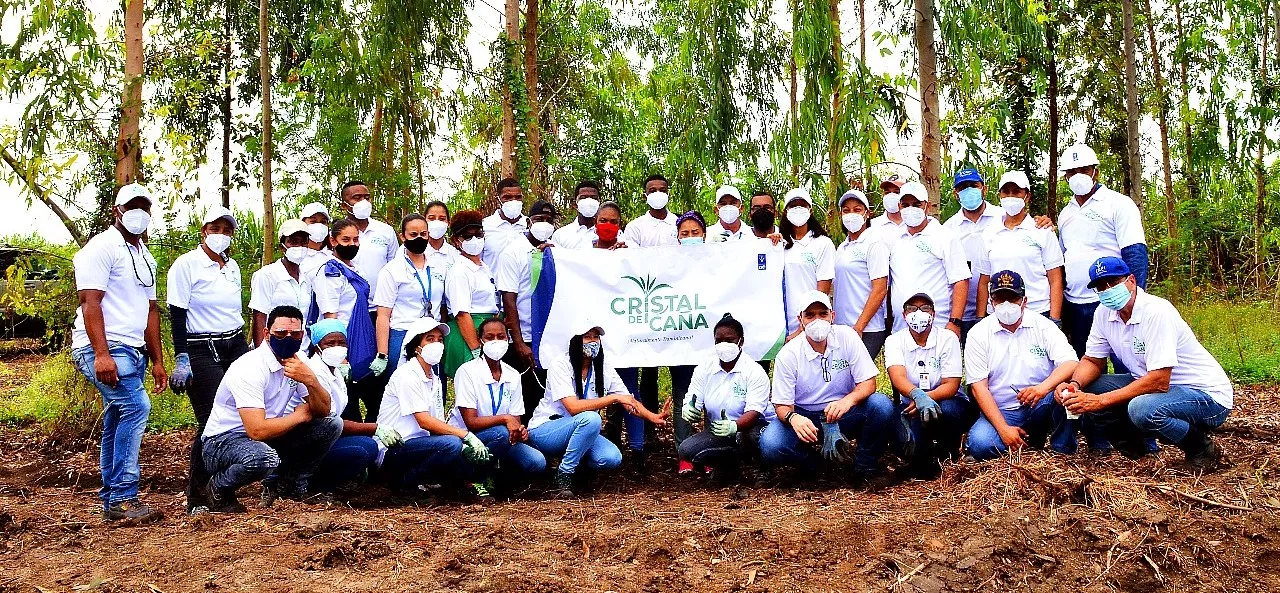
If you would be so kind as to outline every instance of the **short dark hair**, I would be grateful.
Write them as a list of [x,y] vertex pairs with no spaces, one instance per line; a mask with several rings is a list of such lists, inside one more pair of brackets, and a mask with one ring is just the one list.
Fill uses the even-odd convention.
[[775,198],[773,192],[765,188],[755,188],[751,193],[750,197],[753,198],[757,196],[767,196],[771,198]]
[[350,188],[358,185],[367,187],[366,183],[360,180],[353,179],[348,181],[341,186],[339,193],[339,197],[340,201],[344,200],[345,196],[345,192]]
[[725,313],[723,317],[716,323],[713,329],[713,332],[723,327],[727,327],[734,330],[741,337],[745,337],[743,325],[729,313]]
[[481,322],[477,329],[478,337],[483,335],[487,325],[494,324],[498,324],[505,332],[506,328],[506,324],[500,317],[490,317]]
[[659,180],[669,183],[669,181],[663,175],[655,173],[647,177],[643,182],[642,186],[647,186],[649,182]]
[[420,220],[426,222],[426,218],[422,214],[414,213],[410,213],[402,218],[400,226],[400,233],[403,234],[404,233],[408,223],[416,220]]
[[580,191],[585,188],[590,188],[595,189],[599,194],[600,190],[599,185],[595,181],[589,180],[582,180],[575,186],[573,196],[576,199]]
[[302,313],[297,307],[290,305],[281,305],[273,308],[268,316],[266,327],[269,329],[274,323],[279,318],[295,319],[303,321],[304,317]]
[[336,220],[332,224],[330,233],[332,237],[335,237],[348,227],[353,227],[357,224],[353,220],[346,218]]
[[520,183],[515,179],[507,176],[499,181],[496,186],[496,191],[499,195],[505,188],[512,187],[520,188]]
[[446,213],[446,217],[452,216],[449,207],[445,202],[438,200],[434,200],[427,203],[423,211],[424,215],[432,209],[436,207],[440,207],[444,209]]

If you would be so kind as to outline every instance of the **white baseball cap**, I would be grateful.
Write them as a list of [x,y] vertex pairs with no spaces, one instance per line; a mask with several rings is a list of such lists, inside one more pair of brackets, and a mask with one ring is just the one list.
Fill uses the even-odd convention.
[[910,182],[903,185],[899,192],[900,200],[908,195],[913,196],[922,201],[928,201],[928,194],[927,189],[921,182]]
[[800,300],[804,305],[801,310],[807,309],[810,304],[819,303],[830,309],[832,307],[830,297],[826,294],[817,290],[811,290],[806,292],[804,298]]
[[220,219],[226,218],[230,223],[233,229],[237,227],[237,222],[233,213],[228,209],[219,205],[208,209],[205,214],[202,220],[202,225],[206,225]]
[[850,199],[856,199],[869,209],[871,207],[867,197],[862,191],[855,189],[850,189],[843,194],[840,199],[838,205],[842,207],[844,203]]
[[300,211],[299,217],[304,219],[315,215],[316,214],[321,213],[330,218],[330,214],[326,206],[318,202],[312,202],[303,206]]
[[138,197],[145,197],[150,203],[154,203],[151,193],[146,187],[138,183],[131,183],[121,187],[117,193],[115,201],[115,206],[122,206],[134,199]]
[[735,186],[729,185],[721,185],[717,190],[715,196],[717,203],[721,197],[728,195],[736,198],[739,202],[743,201],[740,191]]
[[279,231],[279,238],[282,239],[297,233],[308,233],[307,225],[299,219],[289,219],[281,223]]
[[1028,176],[1023,171],[1007,171],[1001,177],[997,189],[1002,188],[1007,184],[1011,183],[1022,189],[1029,189],[1030,186]]
[[784,207],[793,200],[798,199],[802,200],[812,207],[813,203],[808,191],[803,188],[794,188],[786,193],[783,203]]
[[448,336],[450,332],[449,326],[445,323],[429,317],[423,317],[414,321],[407,330],[402,344],[408,344],[415,338],[424,335],[430,331],[436,329],[441,329],[442,336]]
[[605,335],[605,330],[593,320],[589,318],[582,318],[575,326],[574,335],[578,336],[583,335],[594,329],[601,336]]
[[1077,168],[1089,166],[1095,166],[1099,164],[1098,158],[1094,150],[1083,144],[1077,144],[1066,149],[1062,155],[1059,165],[1060,171],[1065,171]]

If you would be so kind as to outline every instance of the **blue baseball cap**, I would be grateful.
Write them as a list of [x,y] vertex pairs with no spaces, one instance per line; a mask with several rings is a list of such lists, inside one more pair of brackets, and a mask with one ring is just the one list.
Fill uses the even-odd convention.
[[977,170],[971,167],[970,167],[959,170],[954,176],[953,187],[957,187],[964,183],[973,182],[984,183],[983,178]]
[[1094,288],[1099,281],[1110,278],[1127,276],[1131,274],[1131,270],[1121,258],[1108,256],[1100,258],[1094,262],[1089,271],[1090,282],[1088,284],[1088,288]]
[[1013,292],[1019,297],[1025,296],[1025,286],[1022,277],[1017,273],[1011,270],[1003,270],[991,276],[989,280],[989,293],[993,295],[999,291]]

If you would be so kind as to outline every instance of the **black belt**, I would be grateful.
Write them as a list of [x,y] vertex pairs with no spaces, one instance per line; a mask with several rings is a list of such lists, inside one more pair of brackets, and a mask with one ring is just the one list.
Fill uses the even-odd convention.
[[202,333],[188,334],[187,338],[188,342],[195,341],[206,341],[208,342],[229,340],[242,337],[243,333],[243,329],[236,329],[230,331],[218,333]]

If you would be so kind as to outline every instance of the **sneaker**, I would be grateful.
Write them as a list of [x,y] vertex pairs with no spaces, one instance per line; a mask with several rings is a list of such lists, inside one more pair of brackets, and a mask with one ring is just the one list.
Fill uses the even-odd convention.
[[552,488],[549,492],[550,497],[554,499],[571,499],[576,497],[573,487],[573,474],[557,472],[553,480]]
[[103,510],[103,519],[108,522],[124,522],[138,524],[153,522],[164,518],[162,513],[143,504],[136,498],[109,505]]
[[264,481],[262,484],[262,489],[260,497],[260,503],[263,508],[271,508],[274,504],[282,495],[277,484]]
[[220,492],[213,486],[212,479],[203,487],[203,494],[206,501],[208,503],[206,512],[222,513],[244,513],[248,511],[236,498],[233,492]]
[[203,504],[199,504],[191,507],[187,509],[187,515],[193,517],[209,514],[211,511],[209,507]]
[[678,462],[677,475],[682,476],[691,476],[694,472],[694,467],[692,463],[683,459]]
[[1198,471],[1211,472],[1217,470],[1221,465],[1222,450],[1214,441],[1208,440],[1207,444],[1197,452],[1187,452],[1186,459],[1186,464],[1191,468]]

